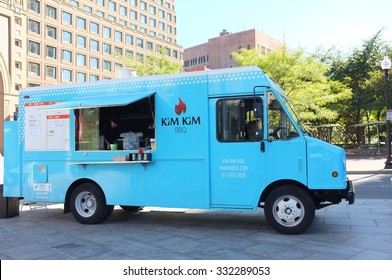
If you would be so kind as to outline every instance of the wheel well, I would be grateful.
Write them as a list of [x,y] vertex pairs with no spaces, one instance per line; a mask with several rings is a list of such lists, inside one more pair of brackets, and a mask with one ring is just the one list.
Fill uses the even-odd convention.
[[291,180],[278,180],[280,181],[276,181],[271,184],[264,189],[260,197],[259,203],[259,207],[262,203],[264,203],[267,197],[271,192],[273,190],[279,187],[286,185],[293,185],[300,188],[304,190],[314,199],[314,197],[307,187],[297,181]]
[[64,213],[68,213],[71,211],[69,203],[71,194],[75,188],[84,183],[90,183],[94,184],[103,192],[101,187],[94,181],[90,179],[82,178],[84,179],[80,179],[72,183],[70,187],[68,188],[65,199],[64,204]]

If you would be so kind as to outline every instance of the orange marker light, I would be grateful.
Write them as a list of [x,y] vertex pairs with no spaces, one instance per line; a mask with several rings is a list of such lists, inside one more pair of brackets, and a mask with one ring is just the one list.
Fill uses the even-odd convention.
[[333,173],[332,171],[332,175],[334,178],[338,177],[338,172],[334,171]]

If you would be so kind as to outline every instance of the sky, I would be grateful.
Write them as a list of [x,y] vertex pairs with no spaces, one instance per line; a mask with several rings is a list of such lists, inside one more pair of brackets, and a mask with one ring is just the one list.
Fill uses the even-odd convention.
[[234,33],[254,28],[284,43],[291,49],[302,48],[310,52],[320,47],[326,50],[332,47],[336,47],[344,52],[349,52],[354,48],[360,48],[364,40],[370,38],[383,28],[382,39],[392,44],[392,0],[374,0],[370,1],[358,0],[175,0],[175,7],[177,18],[177,42],[185,48],[205,43],[211,38],[218,37],[220,32],[224,29]]

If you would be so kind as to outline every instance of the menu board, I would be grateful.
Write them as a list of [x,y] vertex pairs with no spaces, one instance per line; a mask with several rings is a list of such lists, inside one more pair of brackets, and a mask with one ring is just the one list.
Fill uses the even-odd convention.
[[25,103],[25,151],[32,151],[49,150],[58,151],[68,151],[70,148],[70,116],[69,109],[62,109],[48,110],[49,106],[58,102],[37,102],[33,103]]

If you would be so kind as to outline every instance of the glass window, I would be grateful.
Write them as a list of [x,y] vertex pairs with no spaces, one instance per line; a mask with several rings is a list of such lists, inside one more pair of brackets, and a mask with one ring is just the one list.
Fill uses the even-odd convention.
[[147,6],[146,2],[142,1],[140,1],[140,8],[145,11],[147,11]]
[[84,10],[91,13],[93,10],[91,6],[85,5],[83,7]]
[[112,71],[111,61],[104,60],[103,63],[103,69],[107,71],[111,71],[110,72]]
[[40,13],[40,1],[36,0],[29,0],[28,3],[28,9],[37,13]]
[[103,43],[103,52],[106,54],[111,55],[111,45],[109,44]]
[[90,81],[98,81],[99,80],[99,76],[97,75],[90,75]]
[[123,40],[123,36],[122,32],[118,31],[115,31],[115,40],[118,42],[122,42]]
[[240,98],[236,99],[223,99],[218,101],[216,110],[217,122],[217,140],[221,142],[246,142],[259,141],[263,138],[262,103],[261,98]]
[[165,24],[161,22],[159,22],[159,29],[160,31],[164,31],[165,29]]
[[156,28],[156,20],[154,18],[150,18],[150,27]]
[[120,5],[120,15],[125,16],[127,16],[127,8],[123,6]]
[[126,35],[126,44],[129,45],[133,45],[133,36],[130,35]]
[[79,54],[78,52],[77,57],[77,66],[84,66],[85,68],[86,64],[86,55],[82,54]]
[[90,68],[93,69],[99,69],[99,59],[94,57],[90,57]]
[[146,44],[147,51],[153,51],[153,43],[149,41],[147,41]]
[[99,42],[96,40],[91,39],[90,42],[90,50],[93,51],[99,51]]
[[270,98],[268,100],[269,105],[268,106],[268,115],[269,131],[268,140],[272,141],[277,140],[289,140],[295,138],[299,136],[298,132],[290,119],[278,101],[273,94],[269,94]]
[[75,7],[79,7],[79,2],[74,0],[71,0],[70,3],[71,5]]
[[110,1],[108,2],[109,8],[109,10],[116,11],[116,3],[113,1],[108,0]]
[[137,38],[137,47],[139,48],[143,48],[144,46],[143,39]]
[[97,4],[101,6],[105,6],[105,0],[97,0]]
[[137,6],[138,4],[137,5],[137,0],[132,0],[130,1],[133,6]]
[[56,27],[51,26],[47,25],[46,28],[46,36],[49,38],[56,39],[57,37],[57,31]]
[[159,10],[159,13],[158,14],[160,18],[164,19],[165,17],[165,12],[163,10]]
[[151,12],[149,13],[155,15],[156,13],[156,7],[151,5],[150,6],[149,11]]
[[41,65],[38,63],[33,62],[29,62],[28,65],[28,73],[29,77],[37,77],[41,76],[40,67]]
[[137,20],[137,12],[133,10],[131,10],[130,13],[130,19],[135,20]]
[[77,81],[78,83],[81,82],[86,82],[86,73],[81,72],[77,72],[76,79],[77,77]]
[[140,23],[145,24],[147,24],[147,17],[145,15],[141,14],[140,17]]
[[57,78],[56,67],[47,65],[46,68],[46,78],[55,79]]
[[103,33],[104,37],[109,38],[111,38],[111,28],[104,26],[103,29]]
[[72,15],[70,13],[63,11],[62,14],[62,22],[63,24],[72,25]]
[[99,24],[94,22],[90,22],[90,32],[92,33],[99,34]]
[[36,54],[36,55],[40,55],[40,43],[32,41],[28,41],[28,49],[29,53]]
[[101,11],[97,10],[97,12],[96,12],[99,17],[103,17],[104,18],[105,17],[105,13]]
[[40,34],[40,23],[38,21],[32,20],[30,18],[29,23],[29,31],[37,34]]
[[71,63],[72,61],[72,52],[67,50],[63,50],[62,53],[62,60],[63,62],[67,62]]
[[46,17],[54,19],[57,19],[57,9],[54,7],[47,5],[46,8]]
[[119,47],[115,47],[115,54],[118,56],[122,56],[123,54],[123,49]]
[[86,48],[86,37],[79,35],[77,37],[77,46],[82,48]]
[[62,42],[65,43],[72,44],[72,33],[64,30],[62,32]]
[[46,57],[53,58],[51,59],[56,59],[57,57],[57,52],[56,47],[50,46],[46,46]]
[[62,69],[62,81],[65,82],[72,82],[72,70],[66,69]]
[[79,17],[77,17],[77,27],[81,29],[86,30],[86,19]]

